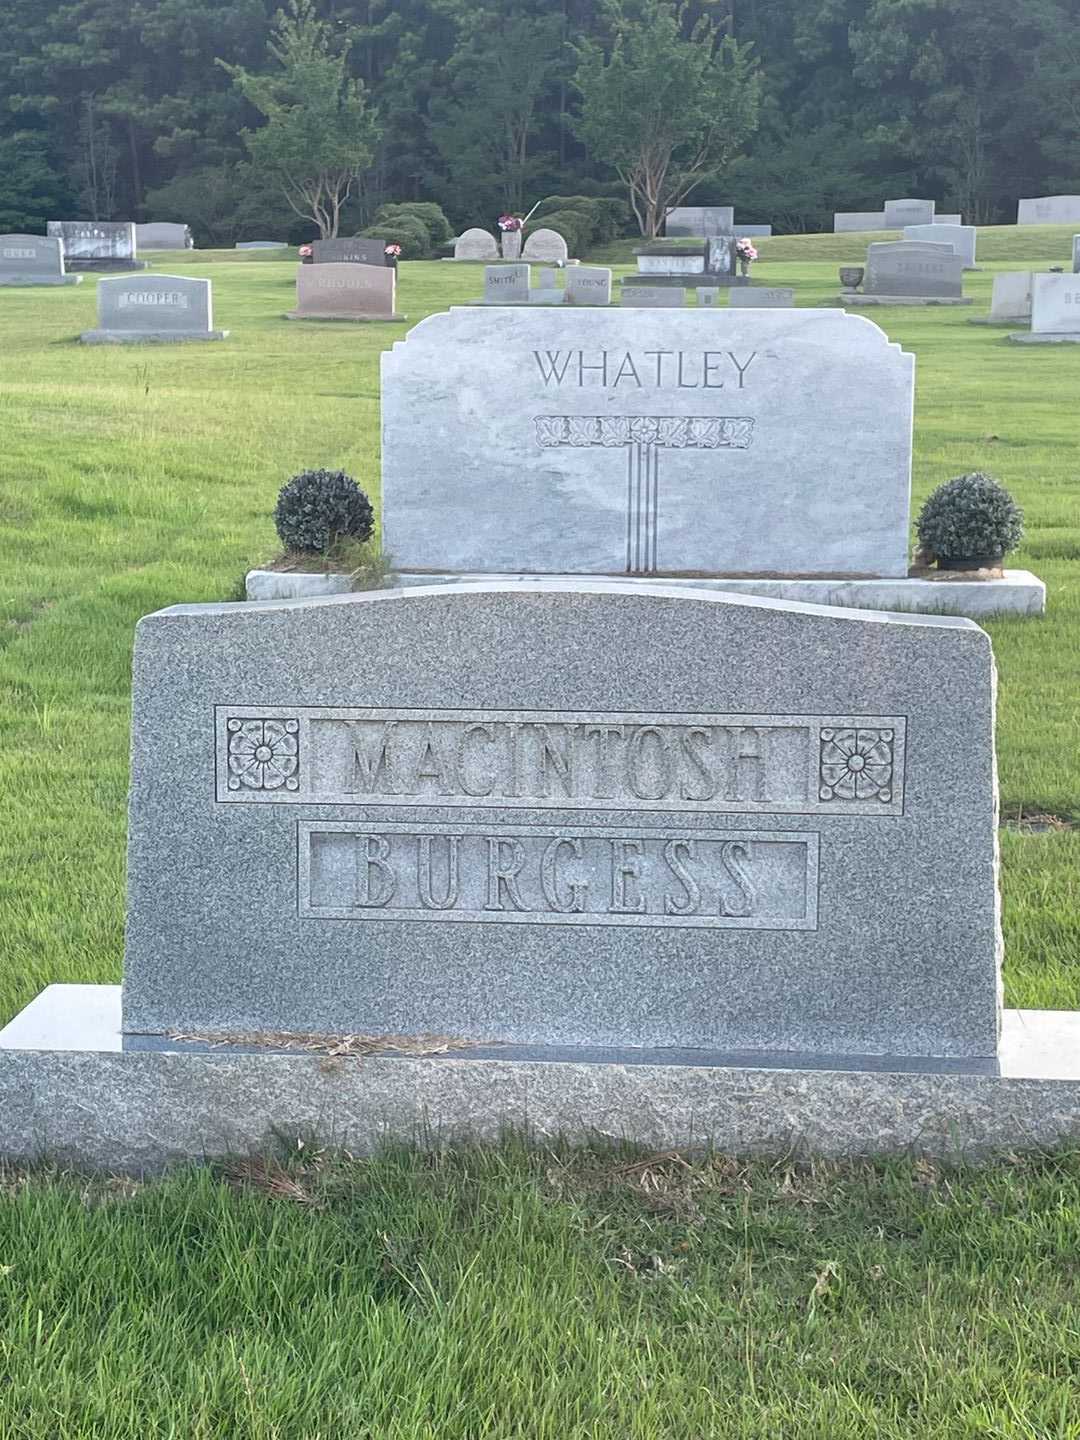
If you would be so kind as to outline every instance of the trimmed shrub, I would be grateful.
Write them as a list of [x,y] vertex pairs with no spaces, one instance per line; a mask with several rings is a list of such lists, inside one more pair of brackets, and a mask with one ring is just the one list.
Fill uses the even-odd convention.
[[624,201],[611,197],[551,196],[542,201],[533,214],[531,225],[548,224],[547,218],[551,213],[573,211],[587,218],[588,233],[584,242],[586,247],[608,243],[626,233],[630,226],[630,214],[628,205]]
[[312,470],[295,475],[279,492],[274,518],[277,531],[282,544],[287,551],[311,554],[324,554],[344,540],[364,541],[370,538],[374,525],[374,513],[370,502],[355,480],[342,471]]
[[922,551],[944,562],[957,559],[997,559],[1017,547],[1023,535],[1023,512],[1008,492],[992,477],[979,471],[952,478],[937,488],[923,505],[917,520],[917,531]]
[[418,217],[402,215],[392,220],[376,223],[361,231],[360,235],[366,238],[375,238],[401,245],[402,249],[401,259],[414,260],[426,258],[431,250],[431,239],[426,226]]
[[383,205],[377,212],[373,223],[380,224],[394,223],[403,217],[419,219],[428,232],[432,249],[452,241],[455,233],[441,207],[433,202],[402,202]]

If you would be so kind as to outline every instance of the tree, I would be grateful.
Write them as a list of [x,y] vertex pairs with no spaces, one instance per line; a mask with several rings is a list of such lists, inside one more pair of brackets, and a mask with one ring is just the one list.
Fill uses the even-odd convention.
[[578,63],[574,83],[582,98],[581,112],[573,127],[594,158],[613,168],[628,188],[631,206],[643,235],[651,239],[658,234],[667,209],[682,202],[699,183],[715,176],[734,158],[757,125],[762,81],[750,45],[741,45],[706,14],[692,22],[688,4],[662,0],[610,0],[609,12],[614,36],[609,47],[588,39],[577,46]]
[[244,130],[243,136],[255,169],[275,178],[294,213],[317,224],[322,239],[338,236],[342,210],[364,170],[370,165],[379,130],[361,81],[351,77],[347,69],[348,43],[335,43],[329,25],[316,17],[312,0],[290,0],[287,11],[278,12],[268,49],[278,68],[259,75],[219,60],[247,101],[264,117],[266,123],[257,130]]
[[41,136],[35,133],[15,131],[11,136],[0,138],[0,232],[44,232],[47,220],[59,217],[70,200],[63,182],[50,162],[46,146]]

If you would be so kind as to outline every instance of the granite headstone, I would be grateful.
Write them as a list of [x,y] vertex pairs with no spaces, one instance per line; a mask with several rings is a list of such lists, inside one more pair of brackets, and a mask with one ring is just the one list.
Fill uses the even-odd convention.
[[906,226],[931,224],[935,221],[935,201],[926,199],[905,198],[885,201],[883,214],[885,229],[902,229]]
[[565,238],[555,230],[545,227],[540,227],[526,234],[521,258],[526,261],[538,261],[558,263],[565,263],[568,258],[568,248]]
[[886,229],[884,210],[873,212],[834,212],[834,233],[846,233],[872,231],[877,231]]
[[566,270],[566,302],[572,305],[610,305],[612,297],[612,270],[606,267],[586,266],[574,266]]
[[239,250],[279,250],[288,248],[288,242],[280,241],[258,240],[259,241],[236,242],[235,248]]
[[678,308],[684,306],[686,298],[685,288],[678,286],[661,286],[636,285],[623,287],[621,293],[622,305],[643,308]]
[[123,1001],[125,1044],[135,1049],[178,1033],[235,1039],[280,1031],[329,1035],[439,1035],[456,1041],[545,1047],[655,1047],[802,1057],[903,1057],[992,1070],[1000,1026],[992,657],[988,637],[969,620],[833,610],[650,585],[570,581],[380,591],[320,601],[174,607],[141,620],[135,645],[127,939]]
[[386,240],[360,237],[340,237],[312,242],[312,263],[355,263],[384,268],[388,262],[385,251]]
[[474,227],[467,230],[454,241],[454,260],[486,261],[498,259],[499,254],[499,246],[494,236],[486,230]]
[[755,308],[791,308],[795,302],[793,289],[786,287],[772,287],[754,286],[732,288],[729,295],[729,305],[738,308],[742,307]]
[[1017,223],[1021,225],[1056,224],[1068,224],[1080,221],[1080,195],[1058,195],[1054,196],[1020,199],[1018,203]]
[[732,235],[734,228],[734,208],[730,206],[680,206],[667,210],[665,229],[668,236],[686,236],[703,238],[713,236]]
[[45,237],[37,235],[3,234],[0,238],[0,286],[54,286],[81,283],[82,276],[66,275],[62,239],[54,236]]
[[916,241],[871,243],[868,247],[866,271],[863,289],[864,295],[924,298],[962,298],[963,260],[950,245]]
[[297,298],[296,310],[288,318],[305,319],[391,320],[399,318],[395,312],[396,272],[392,266],[367,264],[353,261],[325,262],[298,266],[296,276]]
[[485,267],[484,303],[490,305],[521,304],[529,303],[531,266],[527,263],[511,263]]
[[965,269],[970,270],[975,268],[977,230],[975,226],[948,225],[936,220],[933,224],[905,226],[903,234],[905,240],[949,244],[963,260]]
[[213,329],[211,285],[209,280],[155,273],[101,279],[97,286],[98,326],[80,337],[84,343],[122,343],[208,341],[224,339],[229,332]]
[[429,316],[382,357],[382,486],[384,543],[404,572],[907,576],[914,360],[867,318],[826,309],[747,309],[718,319],[697,306],[654,317],[641,314],[640,290],[626,290],[622,307],[516,311],[463,307]]
[[154,250],[181,250],[195,248],[190,229],[186,224],[169,222],[151,222],[135,226],[137,249],[141,251]]
[[63,240],[65,265],[68,271],[81,270],[138,269],[146,268],[137,259],[137,243],[134,223],[124,222],[48,221],[46,234]]
[[1080,275],[1062,273],[1035,273],[1033,278],[1031,330],[1033,334],[1057,334],[1080,335]]
[[1032,308],[1032,272],[999,272],[993,276],[991,309],[989,319],[993,322],[999,321],[1030,320]]
[[1073,236],[1072,243],[1072,269],[1074,273],[1080,273],[1080,234]]

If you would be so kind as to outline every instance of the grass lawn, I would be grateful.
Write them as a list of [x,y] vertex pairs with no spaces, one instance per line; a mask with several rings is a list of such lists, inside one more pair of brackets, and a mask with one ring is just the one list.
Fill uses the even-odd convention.
[[[611,1437],[1080,1437],[1080,1310],[1076,1304],[1080,1158],[1070,1156],[945,1177],[920,1165],[811,1170],[675,1162],[628,1171],[619,1155],[529,1153],[514,1145],[486,1154],[313,1164],[246,1184],[197,1171],[142,1190],[0,1175],[0,1437],[136,1436]],[[378,356],[405,328],[289,322],[296,259],[204,252],[155,259],[153,269],[213,278],[216,325],[233,333],[222,345],[80,348],[74,337],[95,323],[94,278],[64,290],[0,290],[0,910],[0,1023],[51,981],[116,981],[121,970],[130,649],[137,617],[172,602],[236,598],[243,571],[276,551],[270,515],[279,485],[303,467],[344,467],[378,496]],[[871,317],[917,356],[915,499],[962,470],[989,468],[1027,509],[1028,538],[1012,563],[1036,570],[1050,588],[1046,619],[989,622],[1000,671],[998,743],[1004,813],[1080,818],[1080,347],[1009,347],[998,330],[966,323],[987,309],[993,270],[1068,262],[1068,226],[980,231],[974,307],[878,310]],[[1080,830],[1003,834],[1007,1004],[1080,1008]],[[866,237],[807,236],[762,242],[757,277],[817,304],[838,293],[837,264],[861,259]],[[482,291],[482,268],[433,262],[401,266],[398,307],[413,320]]]

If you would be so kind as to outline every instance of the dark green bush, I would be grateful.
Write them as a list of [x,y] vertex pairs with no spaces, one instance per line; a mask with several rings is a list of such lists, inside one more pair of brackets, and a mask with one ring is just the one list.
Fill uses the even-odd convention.
[[1023,535],[1023,512],[1010,495],[995,479],[981,472],[974,472],[951,479],[937,488],[923,505],[917,520],[917,531],[921,548],[928,554],[943,560],[1003,556],[1018,545]]
[[534,227],[548,222],[547,218],[551,213],[572,211],[587,217],[588,231],[583,243],[585,248],[608,243],[626,233],[630,225],[630,214],[628,205],[622,200],[611,197],[575,196],[551,196],[542,201],[533,214],[531,223]]
[[375,516],[370,502],[355,480],[341,471],[314,470],[303,472],[293,477],[280,491],[274,515],[275,525],[282,544],[287,551],[323,555],[345,540],[364,541],[371,537]]
[[403,217],[419,219],[428,231],[432,249],[449,242],[454,238],[454,232],[442,208],[434,202],[401,202],[382,205],[374,217],[374,224],[391,224]]
[[432,249],[430,234],[425,224],[416,216],[401,215],[392,220],[375,223],[360,232],[363,237],[380,239],[402,245],[401,259],[414,260],[427,258]]

